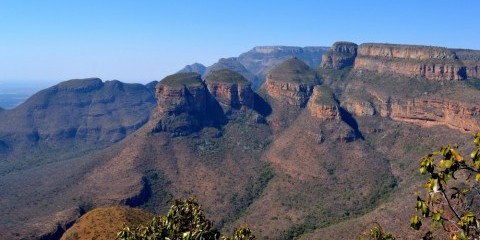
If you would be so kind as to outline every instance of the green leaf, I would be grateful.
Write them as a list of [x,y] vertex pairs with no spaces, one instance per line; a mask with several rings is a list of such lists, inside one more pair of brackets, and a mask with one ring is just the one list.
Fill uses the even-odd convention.
[[422,224],[418,216],[416,215],[415,215],[410,219],[410,223],[411,227],[415,230],[419,230]]
[[464,160],[460,153],[454,149],[452,148],[450,148],[450,151],[453,156],[453,157],[456,161],[460,162]]

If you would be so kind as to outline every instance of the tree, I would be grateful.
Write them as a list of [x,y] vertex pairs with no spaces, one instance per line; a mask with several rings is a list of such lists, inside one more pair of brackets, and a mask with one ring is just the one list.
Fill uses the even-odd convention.
[[359,240],[396,240],[396,237],[392,234],[384,231],[380,225],[381,224],[375,223],[376,226],[372,227],[369,231],[363,233],[359,236]]
[[477,216],[474,212],[476,207],[478,207],[478,196],[480,193],[478,181],[480,181],[480,132],[474,136],[474,150],[472,151],[468,160],[463,157],[460,153],[457,146],[445,146],[421,159],[420,166],[420,174],[429,176],[425,186],[426,193],[424,198],[417,196],[416,207],[417,213],[410,219],[411,227],[416,230],[420,230],[425,223],[428,222],[430,226],[424,235],[424,239],[432,239],[434,232],[440,228],[450,235],[450,239],[477,239],[480,235],[480,222]]
[[174,201],[167,214],[163,216],[153,218],[151,222],[145,226],[141,225],[134,228],[124,225],[122,230],[118,232],[117,237],[120,240],[155,240],[160,239],[181,240],[198,240],[202,239],[207,240],[215,240],[219,239],[226,240],[252,240],[256,239],[254,235],[248,227],[242,226],[236,229],[235,230],[231,238],[226,237],[221,235],[219,231],[213,227],[213,223],[205,217],[204,213],[196,199],[191,197],[185,200],[178,199]]

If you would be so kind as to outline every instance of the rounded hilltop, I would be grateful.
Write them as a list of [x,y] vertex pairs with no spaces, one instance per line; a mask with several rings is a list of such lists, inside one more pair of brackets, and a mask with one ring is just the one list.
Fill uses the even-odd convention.
[[75,222],[75,224],[64,233],[61,240],[88,239],[96,239],[101,240],[116,239],[116,234],[121,228],[122,224],[134,226],[147,223],[155,216],[141,209],[132,208],[121,206],[113,206],[115,207],[101,208],[97,208],[88,212]]
[[244,77],[240,74],[231,70],[225,69],[222,69],[211,72],[206,78],[205,81],[210,92],[215,98],[218,102],[224,105],[234,108],[241,108],[244,106],[249,108],[253,107],[254,98],[254,94],[251,88],[251,83]]
[[217,83],[236,84],[249,84],[250,82],[244,77],[240,74],[236,72],[226,69],[219,69],[221,70],[216,70],[212,72],[206,77],[205,81],[208,83]]
[[73,79],[61,82],[55,86],[53,87],[56,87],[60,89],[69,90],[89,90],[98,89],[102,87],[104,83],[103,82],[100,78],[86,78],[82,79]]
[[314,83],[319,82],[315,72],[311,70],[307,64],[295,57],[294,57],[287,60],[275,67],[270,71],[267,78],[276,81],[286,82],[290,82],[303,84]]
[[188,72],[190,73],[178,73],[171,75],[167,76],[158,83],[161,85],[172,87],[194,86],[201,86],[203,82],[200,75],[198,73],[192,72]]

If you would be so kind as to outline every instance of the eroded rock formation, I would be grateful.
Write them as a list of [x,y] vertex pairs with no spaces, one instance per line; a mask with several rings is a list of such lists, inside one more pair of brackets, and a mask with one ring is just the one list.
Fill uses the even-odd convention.
[[464,64],[466,67],[467,78],[475,78],[480,79],[480,51],[478,50],[477,50],[476,50],[454,49],[455,52],[459,58]]
[[386,44],[380,44],[368,43],[359,45],[357,56],[355,60],[355,69],[360,70],[368,70],[383,73],[390,73],[401,74],[407,76],[421,76],[431,80],[462,80],[467,78],[467,69],[457,56],[454,51],[446,48],[438,47]]
[[246,107],[249,108],[253,108],[254,100],[254,93],[251,88],[251,83],[240,74],[227,69],[221,69],[223,70],[218,70],[211,73],[207,76],[205,81],[209,91],[216,100],[220,103],[226,106],[237,109]]
[[312,94],[308,103],[308,109],[310,110],[310,114],[315,117],[322,120],[337,120],[337,121],[341,119],[339,109],[338,102],[334,98],[332,92],[324,86],[315,86]]
[[438,125],[444,125],[451,128],[465,132],[476,132],[480,131],[480,107],[468,104],[448,100],[433,98],[425,98],[397,99],[389,97],[383,97],[378,95],[374,95],[379,104],[379,112],[382,117],[387,117],[397,121],[412,123],[422,126],[427,127]]
[[184,135],[188,134],[195,129],[199,128],[206,112],[207,104],[207,89],[199,74],[195,73],[179,73],[168,76],[158,83],[156,88],[157,108],[156,117],[159,118],[153,131],[163,131],[170,132],[175,135]]
[[292,58],[272,69],[269,73],[265,84],[265,88],[269,96],[277,100],[284,101],[291,105],[302,107],[304,107],[313,91],[314,86],[318,84],[319,82],[318,78],[315,72],[310,70],[310,68],[304,63],[296,58]]
[[340,69],[348,66],[352,66],[354,64],[357,53],[357,48],[358,48],[357,44],[349,42],[337,42],[333,44],[333,45],[330,51],[322,56],[322,60],[321,67],[331,69]]
[[355,100],[347,99],[346,101],[342,103],[342,106],[349,112],[355,115],[356,116],[371,116],[375,115],[376,111],[373,105],[369,101]]

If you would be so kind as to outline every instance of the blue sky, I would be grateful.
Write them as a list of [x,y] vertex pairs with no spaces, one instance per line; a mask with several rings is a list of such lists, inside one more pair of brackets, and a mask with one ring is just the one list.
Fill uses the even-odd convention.
[[478,14],[480,4],[478,0],[449,1],[445,0],[427,1],[410,0],[396,1],[323,1],[293,0],[289,1],[217,0],[192,1],[184,0],[133,1],[81,0],[74,1],[32,0],[1,0],[0,5],[0,81],[44,81],[57,82],[74,78],[99,77],[105,80],[116,79],[127,82],[147,82],[160,79],[178,70],[188,63],[199,62],[209,66],[222,57],[236,56],[256,46],[263,45],[330,46],[334,41],[343,40],[359,43],[374,42],[431,45],[461,48],[480,49],[480,18]]

